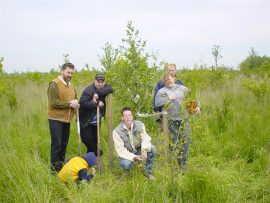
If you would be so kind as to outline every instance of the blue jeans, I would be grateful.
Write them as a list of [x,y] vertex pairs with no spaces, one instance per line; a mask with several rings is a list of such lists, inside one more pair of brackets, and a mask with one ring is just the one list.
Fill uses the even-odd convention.
[[[147,152],[147,157],[145,167],[145,172],[151,174],[153,172],[153,168],[154,160],[156,156],[157,152],[156,153],[156,149],[154,145],[151,145],[151,151],[149,152]],[[122,157],[119,157],[120,165],[124,170],[128,172],[130,171],[133,164],[133,162],[129,160],[121,158]],[[141,152],[137,152],[136,155],[139,155],[140,153]]]
[[172,146],[173,151],[177,150],[179,152],[177,155],[177,159],[178,163],[180,166],[184,166],[186,163],[188,156],[189,152],[190,136],[191,133],[190,126],[188,119],[185,119],[182,123],[182,120],[178,120],[174,121],[175,120],[169,120],[168,126],[169,124],[169,130],[172,135]]

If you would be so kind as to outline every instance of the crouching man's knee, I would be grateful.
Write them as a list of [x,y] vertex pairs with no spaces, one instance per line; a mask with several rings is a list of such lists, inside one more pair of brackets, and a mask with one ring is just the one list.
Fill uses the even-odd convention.
[[151,157],[153,158],[156,157],[157,153],[156,147],[153,145],[151,145],[151,151],[149,152]]
[[128,160],[120,158],[120,166],[126,171],[130,171],[132,164],[132,162]]

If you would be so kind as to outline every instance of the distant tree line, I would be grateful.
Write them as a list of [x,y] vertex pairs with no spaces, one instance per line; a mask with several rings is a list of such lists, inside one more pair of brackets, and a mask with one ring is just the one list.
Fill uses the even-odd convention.
[[270,57],[266,56],[266,55],[263,56],[259,56],[254,49],[255,48],[251,48],[249,55],[244,61],[240,63],[240,70],[242,71],[259,70],[263,71],[264,72],[269,72],[270,70]]

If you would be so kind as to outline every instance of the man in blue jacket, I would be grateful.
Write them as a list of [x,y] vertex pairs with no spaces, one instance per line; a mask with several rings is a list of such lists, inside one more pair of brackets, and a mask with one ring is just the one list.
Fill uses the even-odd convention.
[[[160,112],[162,111],[162,107],[156,107],[155,104],[155,98],[157,94],[158,91],[165,86],[163,79],[160,79],[157,84],[155,88],[153,101],[154,111],[156,112]],[[176,84],[183,85],[182,81],[178,79],[177,80],[176,71],[176,65],[174,64],[168,64],[167,67],[167,72],[170,72],[171,74],[174,78],[174,83]]]

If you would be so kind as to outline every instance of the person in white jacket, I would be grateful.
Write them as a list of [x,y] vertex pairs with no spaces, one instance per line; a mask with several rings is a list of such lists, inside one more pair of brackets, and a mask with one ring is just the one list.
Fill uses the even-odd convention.
[[153,175],[153,168],[154,160],[156,156],[156,150],[155,146],[151,144],[151,138],[146,132],[144,124],[141,122],[133,119],[132,111],[129,107],[124,107],[121,112],[122,116],[122,122],[114,129],[113,133],[113,137],[115,149],[119,157],[120,161],[120,165],[126,172],[130,171],[134,161],[141,161],[146,160],[145,165],[145,176],[150,180],[154,180],[155,178]]

